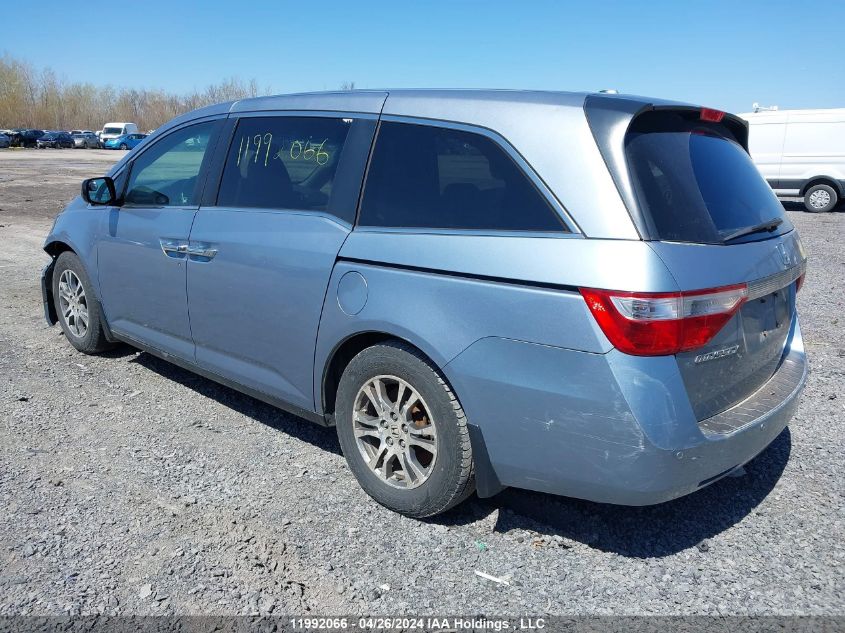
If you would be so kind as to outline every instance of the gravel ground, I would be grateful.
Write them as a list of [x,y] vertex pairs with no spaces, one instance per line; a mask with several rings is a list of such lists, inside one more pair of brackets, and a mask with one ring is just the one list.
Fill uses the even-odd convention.
[[[793,424],[744,473],[679,500],[650,508],[623,508],[513,490],[483,501],[476,498],[430,522],[411,521],[379,507],[362,492],[344,463],[334,431],[317,427],[126,346],[99,358],[80,355],[43,318],[37,278],[47,258],[39,249],[53,217],[76,192],[81,178],[102,173],[120,154],[106,151],[0,151],[0,579],[0,614],[189,614],[298,613],[681,614],[845,614],[843,503],[845,392],[845,248],[845,213],[809,215],[788,204],[810,257],[809,274],[798,304],[813,371]],[[476,570],[510,580],[507,587],[476,576]]]

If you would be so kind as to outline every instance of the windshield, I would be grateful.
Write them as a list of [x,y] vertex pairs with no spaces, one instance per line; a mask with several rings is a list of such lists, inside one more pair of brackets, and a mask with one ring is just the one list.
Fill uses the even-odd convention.
[[778,220],[783,221],[773,229],[751,233],[733,241],[738,242],[765,239],[788,232],[792,227],[786,218],[782,206],[743,148],[736,140],[728,128],[721,124],[701,121],[674,112],[656,111],[643,114],[634,121],[625,139],[626,153],[639,204],[645,216],[651,220],[658,240],[721,244],[741,230]]
[[123,132],[122,128],[112,127],[108,127],[103,129],[103,134],[114,135],[119,135]]

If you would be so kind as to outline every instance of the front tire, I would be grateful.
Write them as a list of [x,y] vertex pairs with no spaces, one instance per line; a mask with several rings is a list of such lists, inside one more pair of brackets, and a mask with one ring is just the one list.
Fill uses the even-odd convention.
[[365,349],[352,359],[342,375],[337,392],[335,415],[339,440],[350,469],[364,490],[375,500],[389,509],[414,518],[430,517],[445,511],[467,498],[475,489],[472,454],[465,415],[456,397],[438,370],[415,348],[397,341],[384,343]]
[[808,212],[819,213],[831,211],[835,208],[839,201],[838,194],[834,188],[825,184],[818,184],[811,187],[805,192],[804,199],[804,205]]
[[113,347],[106,339],[103,324],[102,308],[92,290],[92,284],[77,255],[67,250],[59,255],[54,266],[52,284],[54,301],[59,323],[67,339],[78,351],[88,354],[98,353]]
[[124,150],[128,150],[128,148],[127,144],[123,143],[121,143],[119,149]]

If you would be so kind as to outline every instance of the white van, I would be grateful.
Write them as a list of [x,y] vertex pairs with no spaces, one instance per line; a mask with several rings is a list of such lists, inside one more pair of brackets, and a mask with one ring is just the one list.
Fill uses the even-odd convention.
[[753,161],[779,197],[801,196],[808,211],[815,212],[832,211],[845,196],[845,107],[835,109],[771,110],[740,114],[749,124],[749,148]]
[[125,122],[111,122],[105,124],[99,136],[102,147],[106,141],[127,134],[133,134],[138,133],[138,128],[135,123]]

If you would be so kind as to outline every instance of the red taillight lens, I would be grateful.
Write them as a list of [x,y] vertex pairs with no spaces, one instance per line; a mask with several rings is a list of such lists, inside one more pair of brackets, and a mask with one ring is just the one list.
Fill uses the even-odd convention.
[[796,294],[802,287],[804,283],[805,279],[806,272],[800,275],[796,281]]
[[714,337],[738,310],[746,299],[748,292],[745,284],[687,292],[665,293],[646,293],[626,292],[581,288],[580,292],[605,335],[615,347],[624,353],[643,356],[668,355],[701,347]]
[[725,112],[713,109],[707,108],[701,108],[700,115],[700,119],[704,121],[715,122],[721,122],[725,115]]

